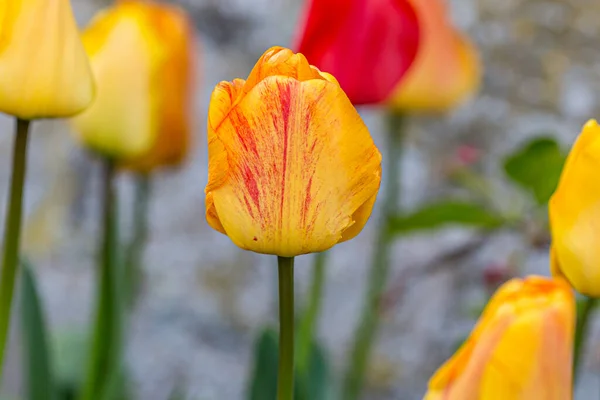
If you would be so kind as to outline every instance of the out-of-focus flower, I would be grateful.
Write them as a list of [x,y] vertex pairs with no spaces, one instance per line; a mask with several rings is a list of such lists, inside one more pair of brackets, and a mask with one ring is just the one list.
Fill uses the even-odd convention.
[[408,0],[309,0],[305,24],[302,28],[298,51],[305,55],[310,63],[334,75],[353,104],[376,104],[387,100],[415,59],[419,42],[419,26],[415,12]]
[[483,271],[483,283],[485,284],[486,288],[495,290],[502,284],[508,280],[513,275],[512,266],[507,262],[503,263],[493,263],[486,265]]
[[122,166],[146,173],[157,166],[180,163],[189,148],[193,66],[192,57],[193,38],[190,24],[184,12],[176,7],[140,0],[125,0],[99,14],[84,31],[83,38],[98,83],[97,98],[86,111],[74,118],[73,123],[79,139],[87,146],[101,154],[116,159]]
[[421,30],[420,43],[416,59],[396,88],[390,99],[390,106],[395,109],[410,111],[440,112],[455,106],[469,96],[478,88],[481,76],[480,65],[476,50],[468,39],[453,27],[449,19],[445,0],[410,0],[417,13]]
[[218,84],[212,95],[208,117],[209,175],[206,190],[206,212],[208,223],[215,229],[227,235],[239,247],[257,252],[289,257],[305,253],[324,251],[338,243],[352,238],[360,232],[370,215],[380,183],[381,156],[363,122],[334,77],[310,65],[302,54],[295,54],[287,49],[275,47],[267,51],[259,60],[246,81],[239,79]]
[[499,288],[486,307],[478,323],[467,340],[453,357],[442,366],[431,379],[425,400],[567,400],[572,398],[572,352],[575,317],[575,301],[573,292],[565,280],[531,276],[524,279],[512,279]]
[[553,273],[564,276],[579,292],[589,296],[600,297],[600,231],[598,227],[600,223],[600,181],[597,176],[600,169],[600,127],[595,120],[590,120],[585,125],[566,160],[558,186],[549,203],[549,215],[552,238],[551,262]]
[[0,111],[25,119],[64,117],[73,115],[81,111],[90,104],[94,95],[94,83],[87,57],[81,43],[77,27],[68,0],[2,0],[0,4]]

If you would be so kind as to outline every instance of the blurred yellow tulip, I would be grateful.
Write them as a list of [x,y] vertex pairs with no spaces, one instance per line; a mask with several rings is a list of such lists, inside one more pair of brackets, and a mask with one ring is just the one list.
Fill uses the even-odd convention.
[[0,111],[24,119],[63,117],[71,116],[81,111],[90,104],[94,95],[94,83],[87,57],[81,43],[78,30],[68,0],[1,0],[0,5]]
[[391,96],[389,102],[391,108],[402,111],[419,112],[443,112],[457,105],[478,89],[481,77],[480,64],[476,50],[468,38],[456,30],[450,21],[445,0],[410,0],[416,10],[420,26],[421,41],[416,59]]
[[193,92],[193,38],[191,26],[185,13],[178,8],[149,1],[125,0],[100,13],[83,32],[83,41],[90,58],[92,67],[98,83],[98,96],[87,110],[73,119],[74,128],[80,140],[88,147],[103,155],[113,158],[124,167],[146,173],[158,166],[179,163],[184,157],[189,147],[191,108]]
[[558,186],[549,203],[549,216],[552,236],[551,267],[554,274],[563,276],[580,292],[591,297],[600,297],[600,229],[600,181],[599,177],[600,165],[600,127],[595,120],[590,120],[584,126],[565,163]]
[[268,50],[259,60],[246,81],[239,79],[218,84],[211,97],[208,116],[209,174],[206,189],[206,212],[208,223],[215,229],[227,235],[241,248],[261,253],[290,257],[306,253],[324,251],[338,243],[352,238],[360,232],[370,215],[380,185],[381,157],[365,125],[336,80],[331,76],[308,64],[306,58],[287,49],[275,47]]
[[572,399],[572,353],[575,318],[575,301],[573,292],[565,280],[532,276],[522,279],[513,279],[503,285],[490,300],[473,332],[456,354],[441,367],[430,380],[425,400],[566,400]]

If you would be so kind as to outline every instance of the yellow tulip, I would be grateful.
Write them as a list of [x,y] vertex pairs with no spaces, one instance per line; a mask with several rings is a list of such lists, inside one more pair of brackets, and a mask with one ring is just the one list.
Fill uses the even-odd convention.
[[215,88],[210,102],[208,119],[209,173],[206,189],[206,214],[209,225],[227,235],[241,248],[257,252],[288,257],[327,250],[337,243],[351,239],[361,231],[370,215],[380,185],[381,157],[365,125],[336,80],[330,75],[310,65],[302,54],[295,54],[287,49],[275,47],[267,51],[259,60],[246,81],[237,78],[232,82],[222,82]]
[[149,172],[153,169],[160,166],[177,165],[183,161],[189,150],[191,138],[191,123],[193,107],[194,85],[194,41],[192,25],[186,14],[179,8],[163,4],[145,2],[148,11],[153,13],[153,27],[166,52],[165,59],[160,69],[157,93],[159,116],[157,137],[149,151],[137,158],[124,160],[122,166],[128,169],[143,172]]
[[594,119],[585,124],[566,161],[558,186],[549,203],[549,214],[552,237],[552,248],[551,265],[554,274],[563,276],[580,292],[589,296],[600,297],[600,229],[600,180],[598,174],[600,170],[600,127]]
[[491,299],[470,336],[454,356],[441,367],[430,380],[425,400],[566,400],[572,399],[572,352],[575,318],[575,300],[572,290],[564,280],[532,276],[522,279],[514,279],[504,284]]
[[78,30],[68,0],[1,0],[0,5],[0,112],[11,114],[22,119],[65,117],[73,115],[81,111],[90,104],[94,95],[94,84],[87,57],[80,40]]
[[99,14],[84,31],[82,38],[98,83],[97,97],[88,109],[73,119],[74,128],[79,139],[88,147],[133,169],[147,171],[158,165],[177,163],[182,159],[188,149],[191,95],[192,47],[191,29],[185,14],[177,8],[146,1],[121,1],[121,2]]
[[457,105],[464,100],[478,88],[481,76],[480,65],[476,50],[468,38],[454,28],[449,18],[447,7],[444,0],[410,0],[417,13],[419,19],[421,40],[416,58],[406,74],[391,96],[389,101],[391,108],[404,111],[419,112],[443,112]]

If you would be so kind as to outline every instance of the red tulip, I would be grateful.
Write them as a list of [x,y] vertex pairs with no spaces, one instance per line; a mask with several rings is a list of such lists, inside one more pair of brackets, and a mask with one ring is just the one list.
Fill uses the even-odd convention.
[[408,0],[309,0],[306,20],[299,43],[298,50],[306,56],[309,62],[324,71],[334,75],[350,99],[355,104],[374,104],[381,103],[388,99],[416,57],[419,41],[419,27],[417,14]]

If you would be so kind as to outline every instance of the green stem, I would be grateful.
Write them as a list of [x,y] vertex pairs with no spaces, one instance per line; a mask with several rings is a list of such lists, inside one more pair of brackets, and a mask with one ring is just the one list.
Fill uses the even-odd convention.
[[151,177],[147,174],[140,174],[135,181],[135,197],[134,201],[135,207],[134,211],[133,232],[132,238],[126,250],[125,291],[127,304],[130,308],[134,306],[142,286],[143,276],[141,264],[144,249],[148,236],[148,210],[151,185]]
[[5,349],[9,331],[11,315],[11,307],[18,264],[20,245],[23,193],[26,170],[27,146],[30,121],[17,119],[13,153],[11,184],[7,206],[4,235],[4,245],[0,283],[0,377],[1,379]]
[[389,222],[396,210],[396,200],[399,193],[399,171],[398,164],[402,151],[402,133],[400,129],[402,121],[402,115],[390,113],[388,123],[388,140],[386,158],[387,168],[384,172],[385,197],[383,199],[381,219],[376,239],[371,268],[368,279],[368,288],[357,330],[353,342],[348,369],[345,375],[343,389],[343,400],[355,400],[360,396],[372,346],[379,327],[380,317],[380,303],[389,274],[389,258],[391,238],[389,227]]
[[89,361],[87,378],[81,399],[89,400],[98,399],[106,388],[107,383],[113,380],[113,375],[120,372],[120,358],[122,334],[121,319],[121,293],[120,288],[121,280],[117,259],[118,240],[116,223],[116,207],[114,183],[115,167],[112,160],[105,160],[103,183],[103,202],[102,206],[103,232],[100,245],[99,276],[97,294],[97,310]]
[[321,307],[323,292],[323,288],[325,273],[325,268],[327,256],[326,251],[315,254],[312,280],[308,305],[302,316],[299,329],[298,352],[298,358],[297,367],[300,376],[304,376],[307,371],[309,363],[311,346],[312,342],[316,323],[318,319]]
[[278,386],[278,400],[292,400],[294,392],[294,258],[282,257],[278,257],[279,302],[280,326],[279,353]]
[[593,311],[597,305],[598,299],[587,297],[584,302],[582,311],[578,317],[574,341],[574,348],[573,371],[574,382],[577,380],[581,366],[582,361],[581,360],[585,344],[585,340],[588,336],[589,324]]

